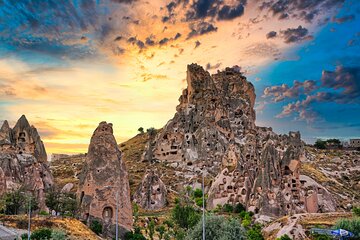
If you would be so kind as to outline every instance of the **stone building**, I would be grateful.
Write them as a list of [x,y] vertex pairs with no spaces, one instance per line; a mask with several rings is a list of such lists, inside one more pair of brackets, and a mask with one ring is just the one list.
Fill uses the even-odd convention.
[[113,237],[115,232],[116,214],[116,210],[118,205],[118,222],[121,235],[132,228],[133,221],[132,214],[132,207],[130,199],[130,192],[128,176],[124,162],[122,161],[121,154],[113,134],[112,123],[101,122],[93,133],[86,157],[86,161],[79,178],[79,187],[78,194],[80,205],[80,211],[82,219],[86,220],[90,225],[93,220],[97,220],[101,222],[103,226],[103,235],[109,237]]

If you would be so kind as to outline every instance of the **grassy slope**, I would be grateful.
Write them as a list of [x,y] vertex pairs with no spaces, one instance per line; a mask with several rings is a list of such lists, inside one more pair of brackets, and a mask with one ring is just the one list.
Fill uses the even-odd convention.
[[[66,232],[70,240],[95,240],[102,239],[94,233],[85,225],[81,222],[75,219],[71,218],[63,218],[41,217],[35,217],[31,219],[32,231],[42,227],[46,227],[54,229],[59,229]],[[27,215],[20,215],[6,216],[0,215],[0,221],[6,226],[7,226],[19,229],[27,229]]]

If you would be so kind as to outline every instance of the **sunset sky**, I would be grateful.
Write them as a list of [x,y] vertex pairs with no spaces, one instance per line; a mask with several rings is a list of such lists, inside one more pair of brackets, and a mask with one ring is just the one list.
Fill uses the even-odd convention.
[[263,1],[239,0],[174,0],[170,1],[152,0],[84,0],[80,1],[36,0],[0,0],[0,123],[6,119],[13,125],[22,114],[26,115],[30,123],[37,126],[48,153],[65,153],[86,152],[92,133],[100,121],[113,122],[116,139],[120,143],[136,135],[138,127],[151,127],[160,128],[174,115],[179,96],[185,87],[186,64],[198,63],[211,72],[237,65],[256,88],[257,100],[256,104],[257,124],[261,126],[272,126],[277,133],[286,133],[291,130],[300,130],[305,141],[312,142],[317,138],[360,138],[360,1],[326,0],[271,0]]

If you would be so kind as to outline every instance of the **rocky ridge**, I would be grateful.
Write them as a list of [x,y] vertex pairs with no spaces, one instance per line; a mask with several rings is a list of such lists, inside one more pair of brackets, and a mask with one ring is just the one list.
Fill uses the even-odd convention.
[[175,168],[185,179],[184,184],[197,185],[199,177],[203,171],[207,178],[213,179],[210,183],[208,204],[209,208],[228,203],[232,204],[241,203],[249,210],[256,213],[274,216],[303,212],[331,211],[335,209],[334,202],[326,189],[302,179],[299,172],[301,160],[304,156],[303,143],[298,132],[291,132],[287,135],[279,135],[273,132],[271,128],[255,126],[255,113],[254,109],[255,97],[254,86],[239,72],[233,68],[227,68],[221,72],[211,75],[200,66],[192,63],[187,70],[187,87],[180,96],[175,115],[157,135],[149,141],[144,152],[142,159],[150,163],[159,162]]
[[13,128],[10,127],[7,121],[4,122],[0,130],[0,178],[1,184],[0,193],[3,193],[7,191],[16,190],[21,188],[26,192],[32,193],[38,200],[41,209],[45,209],[45,191],[52,186],[54,181],[47,162],[47,155],[42,141],[35,127],[30,125],[24,114],[17,122]]

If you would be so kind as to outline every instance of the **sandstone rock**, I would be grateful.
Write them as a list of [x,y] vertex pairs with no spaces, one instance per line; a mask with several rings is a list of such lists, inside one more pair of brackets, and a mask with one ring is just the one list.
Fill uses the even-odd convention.
[[38,199],[41,209],[45,209],[45,191],[53,185],[53,178],[48,165],[46,152],[42,141],[35,127],[30,125],[23,114],[12,130],[7,121],[4,122],[0,130],[0,173],[1,189],[8,191],[23,187],[25,191],[31,192]]
[[73,190],[74,184],[72,183],[69,183],[65,184],[61,191],[63,193],[69,193],[71,190],[72,188]]
[[167,192],[165,185],[160,178],[156,170],[148,170],[144,176],[142,182],[137,191],[134,195],[134,202],[140,205],[143,209],[150,210],[155,210],[163,208],[166,204],[166,200]]
[[114,138],[112,125],[111,123],[101,122],[94,132],[89,146],[85,164],[79,177],[80,179],[78,195],[80,202],[80,209],[81,217],[89,223],[94,219],[100,220],[103,224],[104,236],[113,236],[115,231],[116,211],[116,195],[118,195],[119,217],[119,223],[121,234],[131,229],[133,221],[132,216],[132,207],[130,199],[130,193],[128,175],[124,163],[121,158],[121,153]]
[[255,94],[253,85],[236,69],[228,68],[221,72],[211,75],[196,64],[190,64],[187,70],[187,89],[183,90],[175,115],[148,143],[143,155],[143,161],[154,162],[161,162],[177,168],[187,180],[183,184],[189,184],[199,179],[202,165],[204,165],[206,178],[213,179],[208,195],[208,207],[212,208],[219,204],[231,203],[232,204],[241,203],[246,206],[248,210],[274,217],[299,212],[303,212],[307,210],[305,199],[312,199],[312,203],[307,205],[319,205],[318,198],[307,196],[313,194],[302,189],[299,177],[300,159],[304,158],[303,142],[301,140],[299,132],[291,132],[287,135],[279,135],[273,132],[271,128],[255,126]]

